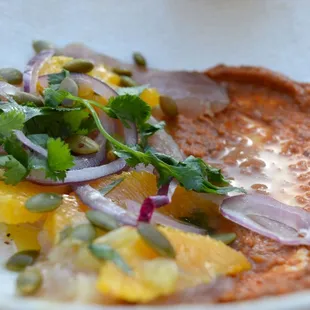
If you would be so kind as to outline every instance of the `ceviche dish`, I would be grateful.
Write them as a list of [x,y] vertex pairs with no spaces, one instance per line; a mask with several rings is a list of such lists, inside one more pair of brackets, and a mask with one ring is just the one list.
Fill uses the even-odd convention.
[[282,75],[260,67],[218,65],[201,72],[163,71],[149,68],[146,57],[134,52],[132,64],[123,63],[111,57],[97,53],[80,44],[71,44],[61,49],[46,41],[33,41],[35,54],[23,68],[0,68],[0,200],[1,272],[15,280],[11,294],[15,299],[96,305],[146,305],[232,303],[292,293],[310,288],[310,120],[308,116],[310,104],[310,84],[295,82]]

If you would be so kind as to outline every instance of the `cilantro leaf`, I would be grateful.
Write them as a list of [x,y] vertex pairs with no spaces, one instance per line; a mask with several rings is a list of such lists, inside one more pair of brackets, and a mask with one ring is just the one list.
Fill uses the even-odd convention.
[[0,136],[5,137],[10,135],[13,129],[14,130],[21,130],[23,127],[25,120],[25,116],[22,112],[14,110],[8,112],[0,114]]
[[49,87],[55,90],[58,90],[59,88],[59,86],[64,79],[69,76],[69,71],[65,70],[63,70],[59,73],[49,74],[48,77],[48,81]]
[[48,147],[47,146],[47,142],[48,138],[49,138],[47,134],[34,134],[32,135],[28,135],[27,138],[32,142],[44,148]]
[[45,106],[52,107],[58,107],[63,101],[67,96],[69,93],[63,90],[58,90],[58,91],[52,88],[45,88],[43,92]]
[[89,117],[89,112],[86,110],[81,110],[79,111],[72,111],[64,113],[64,121],[70,126],[71,130],[73,133],[77,132],[80,128],[83,121]]
[[147,139],[159,130],[163,129],[165,127],[165,123],[166,122],[162,121],[155,124],[153,124],[145,123],[140,126],[139,131],[141,139],[141,144],[143,147],[144,149],[147,145]]
[[49,177],[55,180],[59,179],[62,180],[64,179],[66,174],[66,170],[72,168],[74,165],[74,159],[70,152],[68,145],[63,142],[60,138],[55,139],[49,138],[47,142],[48,157],[47,161],[49,170],[47,173],[48,177]]
[[149,85],[147,84],[143,85],[142,85],[134,87],[120,87],[117,89],[117,93],[120,95],[126,95],[126,94],[130,95],[134,95],[139,96],[145,89],[149,87]]
[[28,155],[24,148],[23,147],[22,143],[18,140],[14,134],[12,134],[4,140],[4,148],[6,152],[10,155],[11,155],[17,160],[25,167],[28,167]]
[[127,127],[129,127],[128,122],[132,122],[136,124],[139,129],[146,121],[147,121],[151,114],[151,110],[150,106],[137,96],[127,95],[115,97],[110,98],[108,103],[105,109],[107,113],[110,117],[118,119]]
[[8,184],[15,185],[24,179],[28,172],[26,168],[16,159],[11,155],[6,155],[4,156],[0,156],[0,167],[5,169],[3,170],[5,170],[3,174],[4,180],[5,183]]

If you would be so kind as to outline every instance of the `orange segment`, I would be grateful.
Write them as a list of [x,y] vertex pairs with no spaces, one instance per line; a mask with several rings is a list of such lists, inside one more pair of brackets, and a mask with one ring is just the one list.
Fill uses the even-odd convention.
[[113,181],[120,178],[124,178],[124,180],[105,196],[111,199],[116,203],[124,206],[126,200],[133,200],[142,203],[145,198],[151,195],[156,194],[157,190],[156,179],[155,175],[153,175],[147,172],[139,172],[133,171],[131,172],[124,172],[119,175],[113,175],[99,180],[92,183],[93,186],[98,189],[102,188],[109,184]]
[[[131,172],[125,172],[119,175],[115,175],[104,178],[94,182],[91,184],[96,188],[102,188],[113,181],[120,178],[124,178],[124,180],[106,195],[116,203],[125,207],[125,200],[133,200],[137,202],[142,203],[144,199],[151,195],[155,195],[157,191],[157,183],[155,175],[149,173],[144,171],[140,172],[133,171]],[[182,187],[178,187],[173,196],[171,204],[170,204],[159,209],[159,211],[176,218],[187,217],[191,215],[195,211],[200,211],[210,217],[214,217],[218,216],[218,205],[207,199],[208,196],[191,191],[187,191]]]
[[176,253],[175,260],[161,258],[151,247],[146,244],[137,232],[136,228],[132,227],[122,227],[97,239],[95,243],[106,243],[116,249],[123,259],[133,270],[133,274],[127,275],[111,262],[104,264],[101,269],[98,280],[97,285],[98,290],[115,298],[131,302],[148,302],[159,296],[171,293],[178,290],[204,283],[208,283],[213,279],[219,275],[232,275],[250,269],[251,265],[243,254],[234,250],[223,243],[209,237],[187,233],[171,228],[159,227],[159,229],[167,238],[171,243]]
[[33,249],[40,249],[40,246],[38,240],[38,235],[40,231],[39,227],[29,224],[21,224],[19,225],[8,225],[7,229],[7,233],[9,233],[11,238],[14,242],[16,246],[18,251]]
[[88,74],[90,75],[105,82],[118,86],[120,83],[120,76],[108,70],[107,69],[104,65],[96,65],[95,68]]
[[79,209],[79,205],[75,196],[71,195],[65,195],[63,202],[60,207],[53,211],[49,213],[45,222],[43,229],[47,231],[50,239],[55,243],[57,243],[59,237],[59,233],[69,226],[75,226],[82,223],[87,223],[88,221],[86,218],[85,213]]
[[22,182],[14,186],[5,184],[4,182],[0,182],[0,222],[8,224],[32,223],[37,221],[43,216],[42,213],[34,213],[30,212],[26,209],[24,205],[27,199],[34,195],[44,192],[51,192],[58,193],[62,194],[68,192],[68,187],[64,186],[42,186],[38,185],[28,182]]
[[159,105],[160,94],[159,93],[156,88],[148,88],[144,90],[143,91],[140,96],[140,98],[146,102],[149,105],[153,108]]
[[60,56],[54,56],[45,62],[45,63],[42,67],[39,72],[39,76],[48,74],[57,73],[62,71],[65,64],[73,59],[72,57]]

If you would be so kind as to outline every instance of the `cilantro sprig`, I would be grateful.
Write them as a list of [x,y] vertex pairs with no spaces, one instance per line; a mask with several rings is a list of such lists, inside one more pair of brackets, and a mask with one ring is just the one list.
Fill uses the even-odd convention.
[[[159,186],[168,183],[173,177],[183,186],[188,190],[193,190],[197,192],[206,193],[226,194],[231,191],[244,191],[242,189],[229,186],[229,182],[223,177],[220,170],[210,166],[201,159],[190,156],[183,161],[176,160],[170,156],[156,152],[147,146],[147,138],[163,127],[163,123],[152,125],[148,123],[151,113],[151,108],[142,100],[138,96],[127,94],[111,98],[106,106],[103,106],[94,101],[80,98],[72,95],[68,92],[51,89],[45,89],[44,95],[48,97],[48,104],[55,106],[59,104],[65,99],[70,99],[85,106],[93,117],[97,127],[103,136],[113,145],[115,154],[120,157],[125,159],[128,165],[135,166],[140,163],[146,165],[150,164],[155,167],[159,175]],[[117,140],[113,137],[104,129],[96,112],[94,106],[101,109],[111,117],[118,119],[122,122],[124,126],[128,127],[134,124],[137,128],[141,139],[140,144],[133,146],[126,145]]]

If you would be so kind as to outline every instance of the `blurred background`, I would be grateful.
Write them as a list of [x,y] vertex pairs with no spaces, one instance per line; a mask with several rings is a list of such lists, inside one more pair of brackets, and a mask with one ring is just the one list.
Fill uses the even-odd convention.
[[0,33],[1,37],[0,66],[13,66],[22,69],[26,61],[32,53],[31,44],[32,39],[46,39],[61,45],[71,42],[84,42],[96,50],[119,58],[123,60],[131,61],[131,53],[136,50],[142,52],[148,60],[150,66],[169,69],[194,69],[201,70],[219,63],[238,65],[242,64],[261,65],[281,72],[299,80],[310,81],[310,38],[309,34],[310,24],[310,0],[117,0],[0,0]]

